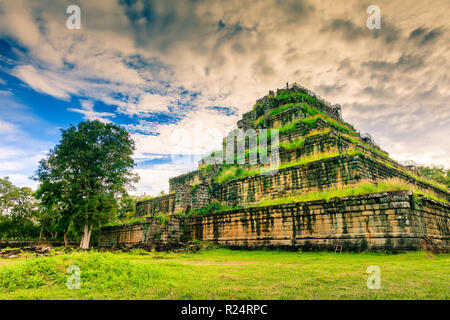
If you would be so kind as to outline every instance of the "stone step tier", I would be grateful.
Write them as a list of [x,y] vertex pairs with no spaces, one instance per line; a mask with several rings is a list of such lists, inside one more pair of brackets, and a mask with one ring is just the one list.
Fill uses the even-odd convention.
[[430,250],[438,252],[450,252],[449,216],[450,206],[424,197],[414,197],[411,191],[396,191],[330,199],[234,210],[189,217],[171,216],[168,222],[162,227],[157,217],[148,217],[146,221],[125,225],[102,228],[98,240],[99,247],[109,247],[128,244],[150,243],[156,240],[171,244],[181,241],[197,240],[212,242],[224,247],[243,248],[280,248],[292,250],[334,250],[337,245],[341,245],[344,250],[360,251],[365,250],[375,251],[379,250],[397,252],[415,250]]
[[268,198],[272,199],[291,196],[314,191],[354,184],[363,181],[374,181],[390,178],[398,178],[428,191],[450,202],[450,193],[418,179],[402,170],[364,155],[351,156],[346,154],[339,156],[281,169],[272,174],[260,174],[227,181],[221,184],[204,182],[194,186],[183,184],[178,187],[177,191],[171,194],[136,203],[136,216],[153,215],[161,212],[166,213],[186,212],[200,208],[215,200],[233,206],[247,206]]

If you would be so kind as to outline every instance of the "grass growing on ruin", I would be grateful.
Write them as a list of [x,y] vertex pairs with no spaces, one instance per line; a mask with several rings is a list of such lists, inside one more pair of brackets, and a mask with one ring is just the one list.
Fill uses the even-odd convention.
[[[227,164],[222,166],[217,174],[215,175],[214,180],[217,183],[224,183],[232,180],[246,177],[259,174],[261,173],[262,168],[256,168],[252,169],[246,168],[242,166],[236,165],[229,165]],[[361,155],[362,151],[350,149],[340,152],[336,149],[330,149],[329,151],[320,153],[311,154],[303,157],[297,160],[286,163],[280,165],[278,169],[282,169],[294,166],[305,164],[316,161],[337,157],[343,155],[347,155],[352,156],[357,155]]]
[[445,185],[438,182],[434,180],[432,180],[422,176],[418,176],[418,175],[406,169],[401,169],[386,161],[384,161],[380,159],[373,159],[373,158],[369,156],[369,157],[375,161],[379,162],[393,169],[400,171],[406,175],[410,176],[410,177],[427,184],[431,185],[436,188],[442,190],[446,192],[449,192],[449,188]]
[[258,202],[255,206],[266,206],[282,204],[320,200],[328,200],[336,197],[340,198],[345,197],[354,196],[371,193],[376,193],[392,191],[409,190],[415,194],[419,194],[443,203],[449,203],[446,199],[439,198],[434,194],[418,187],[412,184],[409,184],[399,179],[393,178],[390,179],[386,179],[375,182],[365,181],[350,185],[336,186],[326,190],[315,191],[287,197],[271,199],[264,199]]
[[249,176],[258,174],[260,173],[260,169],[246,169],[237,165],[223,165],[218,173],[215,177],[215,182],[218,183],[222,183],[235,179],[237,179]]
[[[5,299],[439,299],[446,300],[450,298],[450,284],[447,277],[450,267],[450,254],[433,255],[425,252],[406,253],[394,255],[385,253],[347,253],[262,251],[235,251],[224,249],[216,249],[190,253],[149,253],[136,250],[129,253],[73,253],[59,256],[34,258],[23,260],[10,259],[11,264],[0,266],[0,298]],[[381,271],[381,288],[377,290],[368,289],[366,284],[369,276],[366,272],[369,265],[379,266]],[[80,289],[69,290],[65,284],[71,275],[65,272],[70,265],[77,265],[81,270]]]
[[332,158],[337,157],[343,155],[350,155],[348,156],[360,155],[363,153],[362,152],[358,150],[350,149],[340,152],[336,149],[329,149],[331,150],[325,152],[319,153],[315,153],[305,156],[293,161],[282,164],[279,167],[279,169],[282,169],[294,166],[305,164],[316,161]]
[[287,150],[295,149],[299,148],[303,146],[306,138],[313,136],[322,134],[324,135],[328,134],[331,131],[328,127],[327,129],[321,130],[314,129],[304,136],[297,139],[293,141],[289,142],[280,143],[280,145],[279,146]]
[[356,144],[361,145],[367,149],[380,155],[384,157],[388,157],[389,155],[385,152],[382,150],[367,144],[368,143],[364,143],[363,141],[356,137],[345,133],[342,133],[340,134],[350,140],[353,144]]
[[212,201],[207,205],[203,207],[193,210],[189,211],[188,215],[202,215],[210,213],[227,211],[230,210],[237,209],[237,207],[233,207],[228,205],[227,204],[216,201]]
[[270,111],[270,116],[272,116],[280,113],[294,106],[294,104],[293,103],[289,103],[278,107],[271,110]]

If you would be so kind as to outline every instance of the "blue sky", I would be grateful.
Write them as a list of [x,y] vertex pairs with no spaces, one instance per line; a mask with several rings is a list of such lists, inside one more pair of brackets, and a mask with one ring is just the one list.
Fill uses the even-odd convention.
[[[42,1],[2,0],[0,4],[0,176],[9,176],[14,183],[36,187],[30,179],[40,160],[59,140],[59,129],[84,120],[98,120],[120,124],[130,132],[136,143],[136,171],[142,177],[134,193],[155,193],[168,189],[168,178],[195,169],[198,156],[218,148],[225,133],[234,128],[239,117],[251,108],[256,100],[270,91],[294,81],[316,92],[331,102],[342,104],[344,118],[363,132],[370,132],[377,142],[396,159],[450,166],[450,137],[449,23],[450,5],[448,1],[433,1],[429,3],[380,1],[382,30],[370,30],[365,27],[367,1],[343,1],[338,7],[331,1],[218,1]],[[66,27],[66,7],[75,3],[81,7],[81,30],[71,30]]]

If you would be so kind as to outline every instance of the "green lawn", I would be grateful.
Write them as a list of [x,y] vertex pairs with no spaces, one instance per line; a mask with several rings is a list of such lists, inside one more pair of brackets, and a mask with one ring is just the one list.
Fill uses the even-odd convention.
[[[148,253],[137,251],[130,253],[74,253],[44,258],[36,258],[0,260],[0,298],[5,299],[450,299],[450,254],[433,255],[425,252],[408,253],[395,255],[380,253],[302,253],[271,251],[234,251],[225,249],[204,250],[197,253]],[[369,290],[366,285],[368,275],[365,271],[369,265],[378,265],[381,270],[381,290]],[[69,265],[78,265],[81,271],[81,288],[69,290],[65,285],[69,275],[64,273]]]

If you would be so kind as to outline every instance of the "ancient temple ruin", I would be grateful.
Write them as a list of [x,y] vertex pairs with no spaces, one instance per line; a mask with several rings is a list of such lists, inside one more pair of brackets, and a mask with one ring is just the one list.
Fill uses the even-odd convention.
[[[278,247],[333,250],[336,246],[351,250],[384,250],[397,251],[427,249],[448,251],[450,247],[449,236],[450,194],[447,188],[422,177],[416,172],[390,158],[387,152],[381,149],[369,134],[362,134],[343,120],[340,105],[332,105],[302,86],[294,84],[262,97],[238,122],[236,129],[256,132],[257,146],[251,144],[249,137],[224,139],[222,150],[217,150],[200,161],[198,170],[171,178],[169,194],[137,203],[135,215],[146,217],[144,221],[125,225],[103,228],[99,240],[99,245],[110,246],[119,243],[133,243],[157,241],[174,242],[198,239],[232,247]],[[238,143],[244,143],[244,161],[240,165],[236,156],[234,164],[224,161],[227,150],[237,150]],[[254,163],[249,159],[260,159],[262,154],[277,159],[276,170],[266,170],[274,164]],[[380,192],[362,193],[365,185],[381,186],[385,188]],[[261,153],[263,137],[268,146]],[[333,195],[333,189],[342,191]]]

